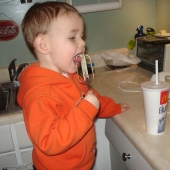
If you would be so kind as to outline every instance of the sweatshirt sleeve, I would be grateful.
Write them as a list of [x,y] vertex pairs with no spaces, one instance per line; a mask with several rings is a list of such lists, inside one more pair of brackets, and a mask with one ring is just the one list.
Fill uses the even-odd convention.
[[106,118],[114,116],[118,114],[120,114],[121,110],[121,108],[120,104],[116,104],[113,99],[110,98],[105,96],[100,96],[99,100],[100,102],[100,107],[97,117],[104,118]]
[[101,96],[93,89],[91,89],[97,97],[99,99],[100,103],[100,107],[99,111],[97,115],[97,117],[102,118],[108,118],[116,115],[121,113],[121,108],[120,104],[114,103],[116,102],[112,99],[106,96]]

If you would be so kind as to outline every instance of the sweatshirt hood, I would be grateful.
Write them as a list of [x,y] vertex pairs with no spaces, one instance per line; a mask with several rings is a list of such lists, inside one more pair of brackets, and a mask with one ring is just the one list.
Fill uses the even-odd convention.
[[[40,67],[38,63],[33,63],[35,64],[30,65],[23,70],[18,79],[20,84],[19,91],[17,97],[18,102],[21,107],[23,107],[23,102],[26,98],[27,96],[31,91],[36,89],[41,86],[56,84],[56,83],[59,85],[67,84],[69,81],[69,79],[61,74],[56,72],[52,70],[47,69],[42,67]],[[72,77],[72,75],[70,74],[67,75],[70,77]]]

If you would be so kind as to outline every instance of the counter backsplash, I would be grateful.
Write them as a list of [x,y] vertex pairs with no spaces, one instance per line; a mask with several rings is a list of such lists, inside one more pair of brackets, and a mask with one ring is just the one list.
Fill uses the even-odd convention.
[[0,68],[0,82],[6,82],[10,80],[9,76],[8,69],[7,67],[4,67]]
[[[88,54],[91,58],[93,63],[94,63],[94,67],[96,68],[98,67],[102,67],[106,65],[101,57],[99,55],[101,54],[104,52],[100,52],[96,53]],[[8,67],[1,67],[0,70],[0,82],[6,82],[10,80],[8,71]],[[109,50],[110,51],[119,50],[123,49],[121,50],[125,50],[125,48],[123,48],[119,49]],[[98,55],[94,55],[96,54],[100,54]]]

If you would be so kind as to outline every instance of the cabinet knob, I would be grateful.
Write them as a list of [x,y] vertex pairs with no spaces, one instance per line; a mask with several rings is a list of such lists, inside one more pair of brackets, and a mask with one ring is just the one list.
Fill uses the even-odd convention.
[[123,161],[127,161],[125,160],[130,159],[131,155],[130,157],[130,154],[123,153],[122,156]]

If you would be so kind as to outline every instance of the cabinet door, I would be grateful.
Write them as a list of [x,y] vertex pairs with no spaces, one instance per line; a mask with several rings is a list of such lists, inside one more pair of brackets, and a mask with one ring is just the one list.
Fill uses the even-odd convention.
[[21,152],[21,156],[23,164],[26,165],[27,165],[27,169],[32,169],[32,164],[33,166],[32,161],[32,149],[28,151]]
[[16,123],[15,126],[16,133],[19,147],[19,149],[22,149],[32,147],[32,144],[27,134],[26,128],[25,127],[25,123],[23,122],[18,122],[20,123]]
[[110,153],[111,165],[111,169],[114,170],[128,170],[122,159],[120,157],[112,146],[111,144],[110,146]]
[[96,120],[95,121],[95,125],[96,141],[97,153],[95,162],[95,166],[97,170],[111,170],[110,158],[108,157],[110,156],[109,153],[109,143],[105,135],[105,130],[104,132],[106,120],[104,119],[98,119]]
[[14,151],[13,141],[12,138],[10,129],[9,125],[2,125],[4,126],[0,126],[0,153],[4,153],[12,151]]
[[108,139],[109,139],[110,143],[116,151],[120,157],[121,159],[123,155],[124,152],[127,156],[128,154],[132,157],[128,157],[131,159],[126,159],[126,161],[124,161],[125,164],[129,170],[152,170],[152,168],[150,166],[142,156],[131,143],[122,132],[116,125],[112,120],[113,119],[107,119],[106,123],[106,127],[105,132]]
[[16,160],[16,155],[14,154],[8,154],[10,155],[0,156],[0,170],[3,170],[1,169],[6,168],[12,170],[16,170],[16,167],[18,167],[17,158]]

